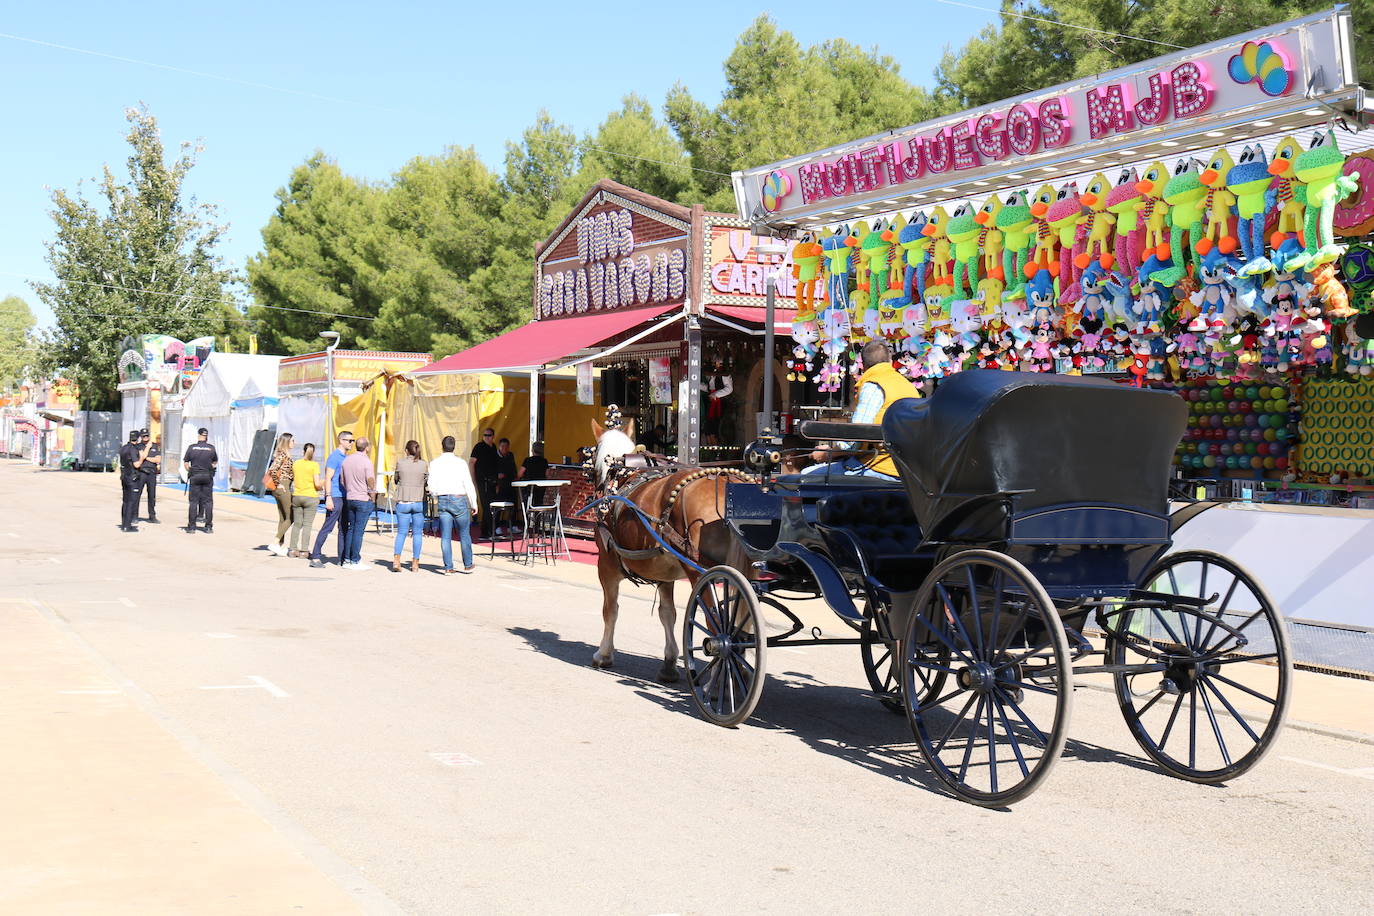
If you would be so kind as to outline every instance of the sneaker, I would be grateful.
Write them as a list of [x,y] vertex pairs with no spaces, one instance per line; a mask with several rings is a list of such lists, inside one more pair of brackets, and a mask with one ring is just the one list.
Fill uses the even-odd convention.
[[214,530],[212,526],[207,526],[202,529],[203,533],[209,534],[213,534]]
[[151,524],[160,524],[160,521],[155,517],[151,517],[144,520],[147,522]]
[[311,558],[309,565],[312,568],[324,568],[326,564],[323,558]]
[[196,533],[197,528],[193,526],[187,526],[181,529],[187,533]]

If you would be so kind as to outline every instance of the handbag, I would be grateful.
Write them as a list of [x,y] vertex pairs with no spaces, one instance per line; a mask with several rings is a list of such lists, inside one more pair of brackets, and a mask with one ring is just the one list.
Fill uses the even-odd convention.
[[262,485],[265,492],[270,492],[274,490],[276,485],[271,476],[270,471],[263,474]]

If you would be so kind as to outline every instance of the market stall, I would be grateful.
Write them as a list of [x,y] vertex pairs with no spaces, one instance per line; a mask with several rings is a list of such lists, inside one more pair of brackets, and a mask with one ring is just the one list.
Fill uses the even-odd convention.
[[209,429],[209,440],[216,448],[220,456],[214,484],[217,491],[241,486],[255,433],[276,423],[277,369],[281,357],[232,353],[214,353],[209,356],[182,407],[182,442],[196,442],[198,428]]
[[330,409],[329,400],[332,393],[334,406],[343,404],[361,395],[365,384],[383,375],[402,373],[431,362],[429,354],[387,351],[337,350],[316,352],[281,358],[278,371],[278,429],[293,434],[296,453],[307,443],[315,443],[319,454],[327,454],[332,436],[328,430]]

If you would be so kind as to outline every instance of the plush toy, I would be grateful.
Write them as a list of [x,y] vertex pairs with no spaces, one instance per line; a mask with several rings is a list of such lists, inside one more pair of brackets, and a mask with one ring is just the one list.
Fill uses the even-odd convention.
[[994,195],[985,201],[974,216],[979,228],[977,244],[982,257],[979,267],[980,278],[976,287],[978,300],[983,303],[983,317],[988,318],[996,316],[1006,284],[1002,261],[1004,235],[997,227],[997,220],[1003,205],[1001,199]]
[[809,375],[812,363],[817,355],[820,330],[814,317],[809,320],[794,320],[791,333],[795,344],[787,378],[791,381],[802,381]]
[[1333,261],[1343,253],[1344,247],[1335,243],[1333,224],[1335,205],[1358,189],[1358,182],[1354,177],[1343,174],[1345,158],[1336,145],[1334,131],[1328,130],[1314,137],[1311,148],[1297,156],[1292,166],[1295,177],[1306,185],[1306,216],[1303,238],[1306,244],[1306,259],[1300,257],[1298,266],[1307,267]]
[[849,255],[857,241],[850,234],[847,227],[842,226],[837,229],[835,233],[823,239],[821,244],[827,275],[827,298],[831,308],[845,309],[849,307],[848,285],[849,281]]
[[1057,339],[1054,335],[1052,326],[1047,323],[1042,323],[1035,328],[1030,348],[1028,370],[1036,372],[1050,372],[1054,366],[1053,360],[1054,356],[1053,349],[1057,344]]
[[1007,298],[1016,299],[1024,295],[1025,272],[1032,240],[1033,218],[1026,191],[1018,191],[1008,197],[996,217],[996,227],[1002,234],[1002,268],[1004,281],[1010,285],[1003,295]]
[[1236,271],[1234,260],[1221,253],[1220,247],[1211,247],[1202,258],[1199,275],[1202,288],[1190,297],[1194,305],[1198,307],[1199,313],[1190,326],[1190,330],[1198,331],[1205,330],[1212,334],[1218,333],[1224,325],[1227,310],[1231,305],[1233,286],[1226,280]]
[[905,228],[905,219],[902,214],[898,213],[892,219],[889,224],[888,230],[891,236],[888,251],[888,276],[886,284],[887,291],[885,298],[899,298],[900,294],[895,291],[902,289],[905,266],[904,250],[900,245],[901,235]]
[[1079,316],[1079,327],[1073,332],[1075,336],[1081,337],[1093,327],[1100,329],[1106,318],[1106,311],[1110,301],[1107,286],[1109,270],[1098,261],[1091,261],[1079,279],[1081,295],[1073,307]]
[[901,310],[901,318],[903,334],[900,341],[901,348],[903,352],[913,353],[919,351],[927,343],[923,339],[927,331],[926,320],[926,312],[923,302],[912,305],[908,305]]
[[1245,146],[1239,160],[1226,174],[1227,189],[1236,197],[1239,239],[1244,262],[1237,272],[1240,277],[1249,277],[1272,269],[1272,264],[1265,255],[1264,232],[1267,218],[1276,205],[1277,193],[1273,188],[1274,177],[1270,172],[1262,146]]
[[1059,236],[1051,227],[1048,220],[1048,212],[1056,197],[1056,190],[1050,185],[1046,184],[1041,187],[1030,201],[1034,242],[1034,249],[1030,264],[1025,268],[1024,273],[1028,280],[1037,270],[1046,269],[1057,276],[1060,269],[1057,256]]
[[1077,237],[1078,223],[1082,211],[1076,183],[1071,183],[1059,189],[1055,201],[1049,208],[1045,218],[1057,236],[1058,252],[1060,302],[1070,302],[1077,296],[1076,280],[1079,272],[1073,264],[1072,252]]
[[927,223],[926,215],[918,212],[901,230],[898,236],[898,244],[903,253],[905,265],[903,280],[902,304],[906,305],[924,298],[926,262],[932,240],[923,231]]
[[816,317],[815,304],[815,291],[819,280],[824,249],[813,241],[813,237],[806,232],[792,248],[793,276],[797,280],[795,296],[798,321],[814,321]]
[[1100,260],[1102,269],[1110,270],[1115,260],[1109,246],[1117,216],[1107,208],[1112,187],[1105,174],[1099,173],[1091,179],[1079,197],[1079,202],[1084,211],[1078,220],[1077,227],[1075,266],[1079,271],[1084,271],[1094,259]]
[[1237,199],[1227,186],[1228,176],[1235,163],[1225,146],[1216,152],[1198,177],[1207,190],[1202,203],[1202,210],[1207,219],[1202,238],[1195,241],[1195,250],[1200,255],[1206,255],[1214,246],[1220,248],[1223,255],[1230,255],[1236,250],[1237,241],[1230,231],[1230,222]]
[[1131,289],[1130,280],[1113,271],[1104,276],[1103,285],[1109,297],[1108,322],[1113,325],[1120,324],[1124,326],[1135,320],[1134,310],[1135,301]]
[[977,282],[979,225],[976,221],[972,206],[962,202],[951,215],[946,232],[953,245],[954,271],[952,282],[954,298],[961,300],[968,299]]
[[1292,164],[1303,150],[1293,137],[1286,137],[1276,146],[1273,158],[1269,162],[1268,171],[1275,177],[1274,188],[1278,213],[1275,233],[1270,239],[1270,247],[1273,252],[1284,252],[1285,259],[1292,257],[1304,248],[1297,238],[1304,226],[1307,195],[1307,189],[1296,177]]
[[1241,315],[1256,315],[1261,321],[1269,316],[1269,307],[1262,294],[1262,289],[1256,276],[1251,274],[1245,274],[1243,265],[1235,275],[1227,278],[1234,290],[1233,301],[1237,313]]
[[1155,278],[1160,274],[1168,272],[1156,254],[1148,257],[1141,267],[1138,276],[1140,291],[1131,309],[1134,323],[1133,333],[1138,334],[1158,333],[1163,314],[1172,298],[1172,286]]
[[1208,189],[1201,183],[1199,163],[1191,158],[1179,161],[1164,191],[1164,200],[1169,206],[1169,220],[1171,232],[1169,246],[1173,266],[1162,269],[1150,277],[1170,287],[1175,286],[1184,275],[1186,268],[1184,264],[1191,248],[1185,246],[1185,235],[1189,242],[1194,243],[1202,238],[1202,209]]
[[1116,184],[1107,195],[1107,209],[1115,218],[1115,239],[1114,250],[1115,262],[1120,264],[1126,272],[1133,273],[1139,269],[1144,232],[1140,225],[1139,215],[1144,196],[1139,189],[1140,180],[1135,169],[1124,169],[1120,174]]
[[947,229],[950,218],[943,207],[936,207],[932,210],[922,231],[930,241],[929,254],[931,269],[929,286],[952,286],[952,280],[949,267],[951,249]]
[[[863,315],[870,311],[876,312],[879,307],[882,292],[886,290],[888,275],[888,259],[891,246],[894,240],[885,221],[880,219],[861,237],[860,254],[867,280],[867,289],[869,294],[863,314],[855,316],[864,321]],[[877,320],[875,314],[873,321]]]
[[1039,270],[1026,282],[1026,299],[1032,326],[1052,325],[1058,320],[1059,316],[1055,303],[1056,299],[1053,274],[1048,270]]
[[1312,284],[1312,295],[1321,301],[1325,307],[1325,314],[1328,319],[1341,320],[1349,318],[1357,314],[1357,310],[1351,307],[1348,292],[1338,278],[1336,267],[1332,262],[1323,262],[1313,271]]
[[1362,338],[1356,330],[1355,322],[1346,322],[1343,332],[1344,343],[1342,349],[1345,360],[1345,371],[1352,376],[1367,377],[1374,373],[1374,340]]

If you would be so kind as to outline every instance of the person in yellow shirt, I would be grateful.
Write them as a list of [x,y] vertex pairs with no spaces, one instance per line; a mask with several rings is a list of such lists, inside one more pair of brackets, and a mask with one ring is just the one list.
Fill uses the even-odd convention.
[[312,442],[303,446],[303,457],[293,462],[294,480],[291,503],[292,507],[292,523],[290,541],[291,548],[288,555],[292,557],[310,558],[311,532],[320,501],[320,490],[323,485],[319,463],[314,460],[315,446]]
[[[890,351],[883,340],[872,340],[862,348],[860,358],[864,371],[857,381],[858,397],[851,423],[881,424],[884,415],[891,406],[901,400],[920,397],[920,393],[910,380],[892,367]],[[896,466],[886,450],[880,448],[865,460],[856,455],[837,461],[827,461],[830,456],[828,449],[819,448],[811,456],[819,463],[804,470],[804,474],[824,474],[873,477],[894,480],[898,479]],[[854,442],[834,442],[830,448],[845,450],[856,448]]]

